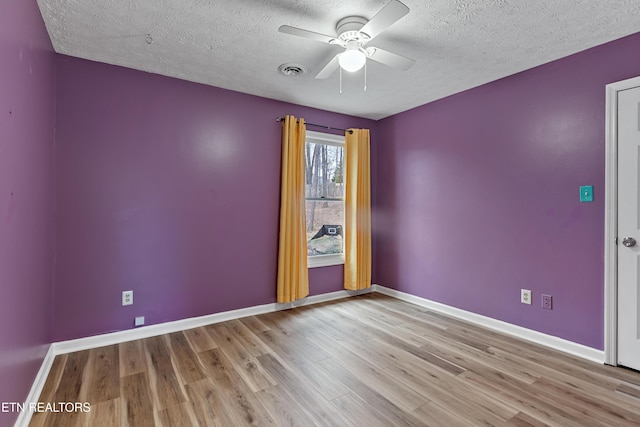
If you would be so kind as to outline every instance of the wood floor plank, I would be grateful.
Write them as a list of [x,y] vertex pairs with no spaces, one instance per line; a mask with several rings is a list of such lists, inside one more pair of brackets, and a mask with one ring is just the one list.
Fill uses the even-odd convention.
[[315,387],[295,371],[286,368],[270,354],[264,354],[257,359],[261,364],[276,380],[282,391],[290,396],[290,400],[295,400],[299,402],[301,407],[314,421],[315,425],[324,426],[344,425],[347,423],[344,417],[332,410],[328,400],[324,396],[321,391],[315,389]]
[[432,401],[414,411],[413,415],[422,420],[427,420],[430,427],[450,427],[454,426],[459,427],[476,427],[482,424],[476,419],[472,422],[457,410],[453,411],[447,408],[444,408],[438,405],[437,402]]
[[348,388],[346,387],[322,367],[317,363],[305,362],[295,363],[295,368],[304,376],[306,380],[318,389],[322,391],[327,400],[332,400],[350,392]]
[[414,321],[426,326],[435,327],[442,329],[446,329],[451,325],[449,321],[432,315],[433,311],[416,305],[407,303],[400,300],[396,300],[373,292],[372,294],[362,295],[361,298],[376,307],[381,307],[393,312],[398,313],[410,318]]
[[341,358],[334,361],[323,361],[321,365],[327,369],[328,364],[339,364],[353,374],[357,376],[360,381],[372,389],[377,390],[379,394],[406,412],[411,412],[428,402],[429,400],[426,396],[420,394],[411,388],[407,387],[396,377],[383,370],[378,369],[355,359]]
[[271,349],[271,353],[282,363],[288,367],[293,367],[304,375],[305,379],[320,390],[324,390],[325,396],[330,400],[341,395],[350,392],[347,388],[319,365],[318,362],[332,357],[328,353],[321,349],[316,342],[310,340],[303,336],[296,335],[294,340],[285,335],[279,329],[271,329],[258,334],[261,340]]
[[285,310],[266,314],[265,314],[260,317],[261,322],[268,326],[270,330],[276,330],[286,336],[297,335],[304,335],[307,333],[311,333],[309,326],[303,321],[307,316],[305,312],[303,317],[298,317],[289,311],[292,310]]
[[228,326],[229,331],[252,356],[257,357],[272,352],[272,350],[260,340],[252,330],[239,320],[232,320],[226,323],[227,328]]
[[273,423],[269,415],[264,413],[263,409],[256,397],[258,393],[255,393],[250,390],[249,385],[245,383],[233,364],[220,349],[214,349],[198,354],[209,375],[216,387],[220,387],[223,392],[219,397],[224,400],[225,407],[228,412],[227,415],[233,420],[231,425],[272,425]]
[[412,355],[408,357],[399,358],[397,363],[388,367],[386,371],[403,383],[432,400],[437,409],[444,409],[454,413],[467,413],[472,415],[476,422],[481,422],[485,424],[500,423],[515,415],[518,411],[514,408],[488,395],[468,390],[468,386],[457,379],[457,377],[449,372],[435,366],[423,363]]
[[[383,369],[389,366],[393,361],[389,360],[389,356],[383,352],[377,352],[368,345],[376,339],[396,347],[401,350],[409,353],[425,361],[448,371],[456,375],[466,370],[446,359],[435,355],[424,349],[415,346],[395,337],[392,331],[383,332],[383,331],[369,327],[355,318],[350,318],[348,322],[351,328],[357,329],[360,333],[356,333],[354,329],[345,336],[337,325],[328,324],[324,322],[316,325],[316,328],[329,335],[331,339],[337,342],[346,344],[351,351],[357,354],[377,367]],[[328,320],[328,314],[318,315],[321,319]]]
[[276,426],[306,427],[315,425],[311,418],[300,406],[296,400],[292,400],[290,396],[279,386],[275,386],[259,391],[255,395]]
[[[620,381],[616,378],[606,373],[606,366],[591,363],[568,355],[559,351],[533,343],[488,330],[484,332],[486,341],[491,345],[490,352],[507,354],[511,357],[518,357],[529,361],[541,367],[546,367],[552,370],[569,376],[575,379],[607,388],[612,391],[619,385]],[[458,322],[458,325],[452,327],[467,335],[473,335],[477,329],[475,326]]]
[[232,425],[236,420],[228,409],[222,388],[218,385],[210,378],[205,379],[194,383],[189,384],[185,387],[191,404],[193,413],[199,426],[209,426],[222,427]]
[[515,416],[510,419],[505,425],[505,427],[544,427],[548,426],[548,425],[532,417],[527,414],[520,412]]
[[91,404],[91,410],[85,416],[86,421],[84,425],[88,427],[98,426],[103,427],[119,427],[123,425],[123,417],[121,411],[122,404],[120,398],[116,398],[111,400],[105,401],[95,404]]
[[330,357],[330,354],[320,345],[314,340],[308,339],[304,336],[296,334],[292,340],[292,336],[283,334],[279,329],[273,329],[258,334],[259,339],[271,348],[288,359],[295,363],[302,363],[306,362],[317,363]]
[[357,331],[346,322],[342,325],[334,322],[336,318],[332,318],[329,314],[320,312],[314,312],[312,318],[307,322],[314,327],[315,334],[314,339],[315,342],[320,342],[325,351],[332,354],[336,350],[332,346],[338,344],[347,349],[352,353],[380,369],[386,368],[392,361],[387,354],[378,351],[369,345],[375,338],[364,329]]
[[134,427],[150,427],[154,425],[154,409],[155,405],[152,402],[152,396],[148,376],[146,372],[141,372],[133,375],[126,376],[121,379],[121,408],[123,423],[124,425]]
[[186,336],[194,351],[198,353],[212,349],[217,348],[217,345],[213,339],[209,335],[204,327],[200,327],[183,331],[184,335]]
[[[67,359],[67,354],[63,354],[55,357],[48,376],[38,401],[44,403],[52,403],[61,379]],[[32,417],[30,424],[30,426],[35,427],[43,426],[48,414],[44,412],[35,412]]]
[[[457,376],[452,376],[447,372],[426,364],[417,364],[408,359],[399,361],[398,365],[392,365],[387,369],[396,378],[407,386],[419,392],[433,402],[432,409],[448,411],[459,416],[473,419],[477,425],[498,425],[503,423],[518,412],[515,408],[492,396],[470,390],[467,384],[459,380]],[[420,413],[420,409],[413,412]],[[437,419],[443,418],[440,415]]]
[[146,351],[149,378],[154,401],[156,406],[159,411],[186,401],[185,392],[182,385],[178,379],[176,371],[172,362],[170,352],[166,341],[166,337],[160,336],[145,339],[144,343]]
[[618,403],[611,400],[604,396],[593,397],[588,391],[582,390],[557,382],[550,378],[542,378],[533,383],[532,388],[536,391],[537,396],[551,404],[559,404],[566,408],[570,408],[576,411],[585,417],[596,420],[604,425],[640,425],[640,414],[635,414],[631,408],[625,408]]
[[[628,385],[626,384],[621,384],[620,386],[616,388],[616,392],[620,392],[638,399],[640,399],[640,388],[636,388]],[[640,401],[637,403],[640,404]]]
[[264,370],[255,357],[251,355],[248,351],[225,324],[218,324],[207,327],[207,331],[218,344],[220,349],[232,363],[240,376],[253,392],[259,391],[277,384],[275,380]]
[[342,321],[348,321],[348,319],[355,319],[373,329],[384,331],[392,330],[395,337],[402,340],[411,345],[419,347],[428,342],[424,337],[407,330],[401,327],[407,322],[394,313],[392,316],[388,315],[385,317],[390,318],[395,317],[395,321],[386,323],[377,321],[376,316],[376,311],[373,307],[361,306],[352,308],[338,308],[335,310],[342,315]]
[[[57,389],[51,403],[54,404],[61,402],[86,402],[86,390],[89,384],[86,380],[89,355],[89,351],[85,351],[69,354]],[[78,412],[46,412],[44,426],[56,426],[73,427],[83,425],[85,414]]]
[[120,376],[123,377],[139,373],[146,372],[147,368],[147,363],[144,346],[142,340],[133,340],[135,341],[130,341],[119,344],[119,358]]
[[47,403],[91,401],[91,413],[34,413],[30,426],[206,426],[370,426],[532,426],[575,427],[640,425],[640,373],[594,363],[489,330],[384,295],[370,294],[220,323],[171,334],[56,357],[39,400]]
[[196,353],[189,344],[185,335],[181,332],[176,332],[168,335],[169,346],[176,370],[178,375],[181,379],[183,384],[187,384],[207,378],[201,365]]
[[259,334],[261,332],[265,332],[271,329],[257,316],[251,316],[249,317],[245,317],[238,320],[245,325],[249,330],[255,334]]
[[[79,352],[68,354],[65,366],[59,383],[51,403],[58,402],[74,402],[81,401],[84,377],[89,357],[89,351]],[[90,384],[84,383],[84,389]]]
[[436,336],[433,341],[425,345],[420,348],[440,358],[445,358],[450,362],[465,369],[465,371],[472,370],[482,370],[499,366],[501,371],[514,379],[524,383],[531,384],[541,377],[536,371],[529,370],[519,363],[501,357],[497,354],[488,350],[482,350],[458,341],[452,337]]
[[86,399],[91,405],[113,400],[120,396],[120,382],[119,353],[118,344],[89,350],[88,366],[88,382]]
[[487,352],[490,346],[482,337],[477,336],[470,336],[466,334],[458,333],[459,329],[451,327],[445,329],[422,326],[414,323],[412,324],[405,324],[399,325],[395,328],[401,329],[419,336],[426,340],[425,345],[434,342],[432,341],[446,340],[449,342],[455,343],[460,346],[468,347],[469,349],[478,350],[483,352]]
[[184,403],[172,406],[158,412],[158,416],[159,424],[166,427],[183,426],[193,426],[197,425],[197,420],[191,410],[191,406],[187,403]]
[[343,304],[332,304],[327,306],[324,310],[334,310],[341,313],[344,313],[352,317],[357,317],[361,322],[369,324],[379,325],[386,328],[393,328],[393,327],[406,322],[407,320],[402,314],[384,309],[386,308],[375,307],[363,299],[358,299],[347,306]]
[[349,392],[332,400],[331,402],[334,406],[336,410],[342,412],[349,421],[350,424],[357,427],[359,426],[376,427],[388,427],[390,422],[384,415],[384,414],[373,408],[353,393]]
[[481,372],[479,373],[468,371],[460,375],[463,379],[468,381],[469,387],[474,387],[495,398],[502,400],[520,411],[528,414],[535,418],[551,425],[566,427],[578,427],[597,426],[598,424],[591,419],[587,418],[577,421],[576,413],[568,408],[558,405],[549,404],[543,400],[533,391],[526,387],[526,383],[514,383],[512,379],[502,377],[498,371],[494,370],[491,372]]
[[330,363],[322,365],[340,381],[363,400],[368,402],[372,406],[379,409],[390,422],[390,425],[425,426],[428,424],[419,420],[412,414],[403,410],[386,398],[373,388],[362,382],[358,376],[337,363]]
[[39,402],[52,402],[65,368],[68,356],[66,353],[55,357],[53,363],[40,396]]
[[[501,355],[501,358],[510,359],[515,363],[519,364],[525,369],[540,377],[552,378],[555,382],[567,387],[580,393],[601,401],[604,403],[610,403],[632,411],[637,407],[638,402],[630,396],[620,396],[616,398],[611,397],[611,389],[616,388],[623,384],[618,380],[611,378],[604,380],[598,377],[602,374],[598,374],[594,377],[587,373],[581,373],[575,376],[570,375],[561,369],[557,369],[531,361],[530,358],[525,358],[518,356],[511,355],[500,350],[495,350],[494,353]],[[600,366],[594,364],[594,369]],[[589,378],[595,379],[591,382]]]

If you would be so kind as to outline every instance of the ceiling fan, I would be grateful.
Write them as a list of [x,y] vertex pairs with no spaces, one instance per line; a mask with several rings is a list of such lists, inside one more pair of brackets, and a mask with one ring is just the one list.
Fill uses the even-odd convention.
[[316,75],[316,79],[325,79],[331,76],[339,67],[346,71],[353,72],[362,68],[368,58],[393,68],[405,71],[412,67],[415,61],[409,58],[376,47],[366,46],[369,42],[408,13],[410,9],[399,0],[391,0],[370,20],[357,16],[349,16],[342,19],[336,24],[336,37],[285,25],[279,27],[280,32],[343,47],[345,50],[337,55]]

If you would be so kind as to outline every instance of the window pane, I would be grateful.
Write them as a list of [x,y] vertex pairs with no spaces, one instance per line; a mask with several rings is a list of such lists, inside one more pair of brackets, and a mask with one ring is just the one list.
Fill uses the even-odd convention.
[[343,147],[308,142],[306,145],[305,155],[306,159],[306,198],[344,198],[344,184],[343,173],[344,151]]
[[343,253],[344,202],[340,201],[308,201],[306,203],[307,236],[308,250],[309,256]]

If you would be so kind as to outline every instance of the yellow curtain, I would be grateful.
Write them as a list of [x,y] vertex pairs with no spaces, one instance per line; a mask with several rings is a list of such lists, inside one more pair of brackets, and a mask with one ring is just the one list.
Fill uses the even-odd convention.
[[351,129],[352,133],[346,131],[345,138],[346,149],[345,156],[345,167],[346,171],[345,186],[345,247],[344,288],[350,290],[359,290],[371,287],[371,224],[370,179],[370,140],[369,129]]
[[277,292],[277,301],[281,303],[291,302],[307,296],[309,292],[307,256],[305,205],[305,152],[306,126],[303,118],[297,119],[292,116],[287,116],[283,119],[281,198],[278,267]]

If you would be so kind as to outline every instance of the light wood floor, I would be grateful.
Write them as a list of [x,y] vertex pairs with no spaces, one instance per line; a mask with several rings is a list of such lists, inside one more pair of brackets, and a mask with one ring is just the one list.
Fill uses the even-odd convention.
[[42,402],[91,402],[90,413],[36,413],[30,425],[86,426],[193,426],[200,425],[231,426],[254,425],[289,426],[482,426],[640,426],[640,373],[591,363],[536,345],[482,329],[379,294],[370,294],[338,301],[236,320],[181,332],[56,357],[41,397]]

